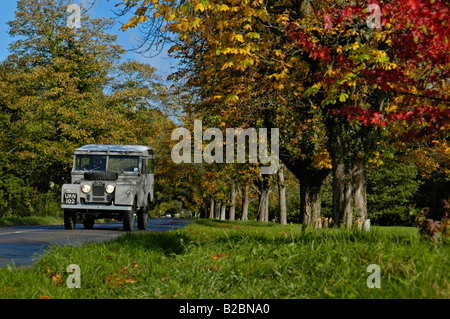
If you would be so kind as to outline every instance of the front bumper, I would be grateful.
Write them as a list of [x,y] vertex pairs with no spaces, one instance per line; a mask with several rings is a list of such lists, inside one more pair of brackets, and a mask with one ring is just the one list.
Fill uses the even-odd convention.
[[74,205],[68,204],[62,204],[59,206],[63,209],[70,209],[80,211],[94,210],[113,211],[130,211],[132,210],[132,206],[124,206],[108,205],[110,206],[102,205],[94,205],[78,204]]

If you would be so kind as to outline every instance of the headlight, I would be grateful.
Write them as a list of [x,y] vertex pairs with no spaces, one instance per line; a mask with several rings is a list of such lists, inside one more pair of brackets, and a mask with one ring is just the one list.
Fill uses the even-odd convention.
[[85,194],[89,193],[90,189],[91,189],[90,185],[84,184],[86,185],[83,185],[81,189],[83,193],[87,193]]
[[106,193],[110,194],[114,192],[115,188],[113,185],[107,185],[105,189]]

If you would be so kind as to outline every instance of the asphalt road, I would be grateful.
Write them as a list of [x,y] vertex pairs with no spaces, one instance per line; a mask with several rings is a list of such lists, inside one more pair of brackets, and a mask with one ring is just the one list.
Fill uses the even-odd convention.
[[[87,242],[112,240],[125,233],[122,222],[108,222],[95,224],[94,228],[89,230],[84,229],[83,224],[77,224],[75,229],[71,230],[65,230],[63,225],[39,226],[26,226],[0,227],[0,268],[8,264],[18,267],[24,267],[31,266],[40,255],[53,245],[81,245]],[[191,221],[175,218],[159,218],[157,219],[149,219],[148,227],[146,231],[159,232],[171,230],[183,227]],[[136,232],[146,232],[144,231],[138,231],[136,227]]]

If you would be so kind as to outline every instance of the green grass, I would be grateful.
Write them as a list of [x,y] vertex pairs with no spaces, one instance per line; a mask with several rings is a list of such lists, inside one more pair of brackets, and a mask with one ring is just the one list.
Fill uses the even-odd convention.
[[[449,249],[447,244],[435,245],[422,239],[415,228],[399,227],[372,227],[371,232],[349,231],[341,229],[320,229],[306,228],[301,225],[283,226],[268,223],[250,222],[223,222],[208,220],[200,220],[182,229],[163,233],[141,233],[127,234],[114,241],[103,243],[90,243],[82,247],[55,247],[48,253],[31,269],[17,269],[6,267],[0,269],[0,298],[38,298],[45,296],[52,298],[272,298],[450,298]],[[68,264],[78,264],[81,270],[81,289],[67,289],[66,281],[69,274],[65,272]],[[367,288],[366,280],[369,274],[365,271],[370,264],[378,264],[381,269],[381,288]]]
[[48,225],[63,224],[63,217],[47,216],[31,216],[29,217],[0,217],[0,227],[11,226],[18,226],[39,225]]

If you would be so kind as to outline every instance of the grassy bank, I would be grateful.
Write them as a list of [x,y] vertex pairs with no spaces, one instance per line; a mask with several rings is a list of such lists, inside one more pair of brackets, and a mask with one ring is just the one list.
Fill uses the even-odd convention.
[[4,217],[0,218],[0,227],[13,226],[19,226],[40,225],[54,225],[63,223],[63,217],[47,216],[31,216],[29,217]]
[[[300,225],[286,226],[253,222],[223,222],[202,220],[189,225],[184,229],[163,233],[143,233],[127,234],[114,241],[103,243],[91,243],[81,247],[55,247],[31,269],[12,269],[7,267],[0,269],[0,298],[39,298],[43,296],[53,298],[318,298],[450,298],[449,245],[434,245],[421,239],[415,228],[395,227],[373,227],[372,232],[347,231],[339,229],[319,229],[305,228]],[[66,267],[71,264],[79,264],[81,272],[81,289],[68,289]],[[381,269],[381,288],[368,289],[366,282],[369,275],[366,271],[369,264],[378,264]]]

